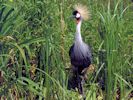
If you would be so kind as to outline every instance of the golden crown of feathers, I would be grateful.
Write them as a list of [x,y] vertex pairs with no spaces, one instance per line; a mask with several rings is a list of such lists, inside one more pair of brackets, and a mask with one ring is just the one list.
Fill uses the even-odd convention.
[[77,4],[74,6],[74,10],[78,11],[81,15],[83,19],[83,20],[87,20],[90,19],[90,13],[87,7],[87,6],[81,4]]

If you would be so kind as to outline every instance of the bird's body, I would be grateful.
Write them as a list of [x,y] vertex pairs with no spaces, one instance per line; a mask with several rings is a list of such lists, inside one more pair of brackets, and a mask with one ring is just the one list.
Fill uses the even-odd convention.
[[83,69],[89,67],[90,63],[91,65],[92,59],[91,52],[90,48],[87,44],[83,42],[80,31],[80,27],[81,27],[82,20],[81,19],[79,23],[77,23],[77,24],[75,36],[75,40],[73,45],[71,47],[69,51],[69,55],[71,60],[71,64],[76,68],[77,68],[79,74],[83,74],[81,73]]
[[76,20],[76,28],[75,39],[73,45],[70,47],[69,54],[71,62],[73,75],[72,76],[69,80],[68,83],[68,88],[71,89],[71,88],[73,89],[78,88],[79,93],[83,95],[84,95],[83,86],[85,73],[84,70],[85,70],[91,65],[92,61],[92,57],[90,47],[82,40],[81,31],[81,25],[83,20],[87,20],[88,18],[88,14],[89,14],[87,10],[87,7],[80,5],[76,5],[75,7],[75,11],[73,13],[73,18],[77,19]]

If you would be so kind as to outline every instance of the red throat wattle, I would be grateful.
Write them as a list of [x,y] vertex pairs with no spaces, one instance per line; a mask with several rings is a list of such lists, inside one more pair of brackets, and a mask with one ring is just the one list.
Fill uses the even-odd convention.
[[80,19],[76,19],[76,20],[77,25],[80,21]]

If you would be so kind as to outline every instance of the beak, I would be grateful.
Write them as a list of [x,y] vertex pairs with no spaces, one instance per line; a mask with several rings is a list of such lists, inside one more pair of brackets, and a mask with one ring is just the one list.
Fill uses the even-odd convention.
[[75,17],[73,14],[72,16],[68,17],[72,19],[72,18],[76,18]]

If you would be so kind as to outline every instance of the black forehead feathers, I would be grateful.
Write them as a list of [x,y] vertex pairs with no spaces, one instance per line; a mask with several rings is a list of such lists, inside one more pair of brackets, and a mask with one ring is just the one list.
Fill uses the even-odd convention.
[[75,15],[79,12],[76,10],[74,12],[73,10],[73,15]]

